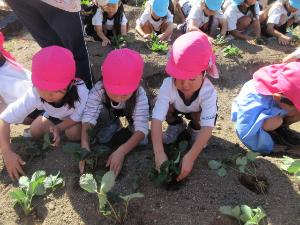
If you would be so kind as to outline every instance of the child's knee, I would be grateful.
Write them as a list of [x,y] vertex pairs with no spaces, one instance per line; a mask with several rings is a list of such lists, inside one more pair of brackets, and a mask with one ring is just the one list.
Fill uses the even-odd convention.
[[30,132],[33,138],[39,138],[43,136],[45,132],[49,129],[49,125],[48,125],[45,117],[41,116],[39,116],[33,121],[30,127]]
[[283,118],[282,117],[278,115],[278,116],[273,117],[269,118],[264,121],[263,126],[262,126],[265,131],[272,131],[276,129],[281,126],[283,122]]
[[239,30],[243,30],[247,28],[251,24],[252,20],[252,18],[248,16],[243,16],[245,17],[240,18],[237,23],[237,29]]
[[65,134],[68,140],[73,141],[80,141],[81,137],[81,125],[76,125],[72,127],[66,130],[65,129]]

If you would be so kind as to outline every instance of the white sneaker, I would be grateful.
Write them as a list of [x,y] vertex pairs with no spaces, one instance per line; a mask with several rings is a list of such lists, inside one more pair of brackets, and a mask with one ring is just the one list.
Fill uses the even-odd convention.
[[168,126],[167,130],[163,133],[163,143],[166,144],[170,144],[176,141],[180,133],[182,133],[186,128],[187,127],[185,123],[183,122],[175,125],[168,125]]

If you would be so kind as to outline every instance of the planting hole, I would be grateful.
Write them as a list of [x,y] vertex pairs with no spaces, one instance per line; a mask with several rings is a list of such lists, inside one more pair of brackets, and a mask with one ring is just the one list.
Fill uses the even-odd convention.
[[262,176],[257,176],[257,177],[242,173],[239,178],[240,183],[248,189],[257,194],[265,194],[267,191],[269,185],[266,178]]

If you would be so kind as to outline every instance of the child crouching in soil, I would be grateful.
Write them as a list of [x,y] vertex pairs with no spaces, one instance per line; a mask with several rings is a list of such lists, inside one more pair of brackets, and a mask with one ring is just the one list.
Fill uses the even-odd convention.
[[[81,142],[82,148],[89,150],[90,148],[89,138],[87,132],[90,127],[95,126],[97,132],[98,142],[103,143],[108,143],[112,138],[121,128],[119,117],[125,116],[129,124],[129,128],[133,133],[130,138],[109,156],[106,166],[108,167],[118,175],[121,170],[125,156],[135,148],[139,144],[148,144],[148,139],[149,105],[145,90],[139,85],[142,77],[144,64],[142,57],[135,51],[128,49],[121,49],[110,52],[107,56],[102,66],[102,80],[95,84],[94,88],[90,92],[84,113],[83,120],[82,138]],[[83,173],[85,164],[83,160],[79,165],[80,172]]]
[[0,114],[0,147],[7,170],[11,179],[18,179],[20,174],[24,174],[22,167],[25,163],[18,154],[13,151],[9,141],[10,124],[17,123],[22,123],[27,115],[31,113],[36,109],[45,111],[43,115],[36,118],[30,126],[30,133],[33,138],[41,138],[46,133],[50,132],[54,136],[53,140],[55,146],[59,145],[61,132],[65,132],[68,139],[75,141],[80,140],[81,132],[81,119],[82,115],[88,95],[88,90],[83,81],[74,81],[75,77],[75,61],[72,53],[67,49],[57,46],[52,46],[41,49],[33,58],[32,65],[32,79],[33,87],[26,92],[24,96],[11,104]]
[[10,54],[10,53],[5,50],[3,46],[4,42],[4,36],[0,31],[0,81],[1,79],[0,86],[0,114],[7,106],[7,105],[15,101],[19,98],[23,96],[26,91],[32,87],[31,77],[31,73],[20,65],[15,60]]
[[169,10],[168,11],[169,4],[169,0],[150,0],[150,1],[146,3],[146,6],[144,11],[140,18],[136,21],[136,30],[140,36],[141,35],[144,39],[149,39],[151,38],[151,34],[154,32],[155,35],[158,35],[158,38],[162,41],[167,41],[170,39],[173,32],[173,16]]
[[124,11],[123,3],[118,0],[97,0],[96,2],[99,8],[98,8],[96,13],[92,19],[92,23],[98,36],[102,41],[102,46],[106,46],[111,43],[111,38],[115,35],[119,35],[126,36],[127,34],[128,22],[126,17]]
[[235,99],[232,106],[232,119],[236,124],[236,132],[241,141],[251,150],[264,153],[270,153],[275,149],[273,144],[284,145],[290,147],[299,146],[300,140],[298,136],[294,132],[289,129],[289,125],[294,123],[300,120],[300,100],[298,94],[300,91],[300,62],[290,62],[292,63],[276,64],[264,67],[255,72],[252,80],[245,83],[239,94]]
[[[189,175],[197,158],[206,145],[212,134],[212,131],[215,124],[217,112],[217,94],[215,88],[206,76],[208,74],[215,77],[218,77],[213,51],[206,35],[199,31],[192,31],[181,36],[174,42],[166,68],[166,71],[171,77],[165,79],[160,89],[158,97],[153,110],[151,132],[154,150],[156,167],[159,169],[162,163],[168,159],[164,149],[163,144],[169,144],[175,142],[180,133],[185,130],[187,126],[179,114],[183,114],[191,121],[188,126],[188,131],[191,135],[191,140],[194,142],[191,148],[185,155],[182,161],[181,172],[177,179],[179,181]],[[162,133],[162,122],[166,120],[168,124],[166,132]]]

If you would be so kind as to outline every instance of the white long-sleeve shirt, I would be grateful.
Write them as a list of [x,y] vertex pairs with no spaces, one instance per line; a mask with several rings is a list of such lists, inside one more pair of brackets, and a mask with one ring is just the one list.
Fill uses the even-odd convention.
[[[103,103],[105,98],[105,91],[103,85],[101,81],[98,81],[90,91],[87,103],[84,112],[82,122],[85,123],[89,123],[95,126],[98,118],[101,113],[101,111],[104,107]],[[136,103],[133,111],[132,120],[133,118],[134,131],[142,131],[147,137],[149,130],[149,125],[148,127],[149,117],[149,108],[148,99],[145,90],[140,86],[137,91],[136,99]],[[111,106],[116,109],[124,109],[126,104],[125,102],[116,105],[116,106],[112,104]]]
[[88,96],[89,91],[82,80],[77,85],[78,94],[81,100],[74,103],[75,107],[71,108],[67,105],[57,108],[47,103],[42,101],[38,93],[35,88],[29,89],[24,96],[20,98],[11,104],[0,114],[0,118],[6,122],[11,124],[18,123],[22,123],[27,116],[36,109],[43,110],[50,116],[62,120],[69,118],[76,122],[81,122],[82,116]]
[[201,88],[199,92],[198,96],[190,105],[186,105],[180,96],[174,82],[173,78],[169,77],[169,78],[164,79],[163,83],[159,91],[159,94],[152,113],[152,118],[157,119],[161,121],[165,121],[168,110],[170,104],[173,104],[176,110],[183,113],[201,112],[200,116],[199,121],[200,126],[214,127],[217,111],[217,93],[214,87],[210,81],[206,77],[204,80]]

